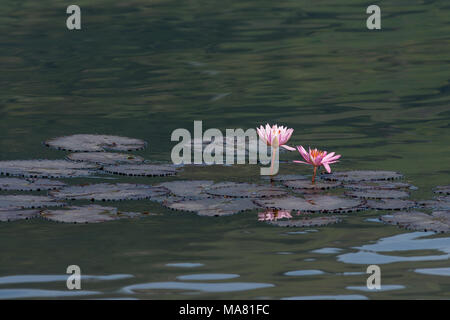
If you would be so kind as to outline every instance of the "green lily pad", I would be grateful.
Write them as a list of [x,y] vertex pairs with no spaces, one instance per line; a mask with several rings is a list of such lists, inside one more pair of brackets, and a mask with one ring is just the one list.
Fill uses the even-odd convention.
[[0,161],[0,174],[11,176],[19,176],[33,178],[60,178],[83,177],[93,174],[92,170],[96,170],[98,166],[94,164],[86,163],[78,163],[65,160],[15,160],[11,161]]
[[19,220],[26,220],[34,218],[39,217],[41,211],[37,210],[5,210],[7,211],[0,210],[0,222],[7,222]]
[[165,188],[169,190],[171,194],[180,197],[192,199],[207,198],[212,197],[204,192],[205,188],[206,188],[214,184],[214,181],[204,180],[184,180],[182,181],[175,181],[165,182],[158,185]]
[[435,198],[437,199],[433,200],[422,201],[418,204],[426,208],[430,208],[436,210],[450,210],[450,196],[441,196]]
[[141,163],[144,161],[144,158],[137,156],[129,154],[120,153],[98,152],[79,152],[75,153],[72,153],[67,156],[68,160],[75,161],[88,162],[103,165],[128,164],[132,164]]
[[206,192],[211,195],[224,197],[241,198],[258,198],[275,197],[282,196],[287,194],[286,190],[282,189],[278,187],[245,183],[236,183],[233,185],[229,185],[224,187],[220,187],[214,186],[206,190]]
[[177,167],[173,165],[157,164],[136,164],[134,165],[126,164],[124,165],[108,166],[103,168],[104,171],[108,173],[113,174],[129,176],[146,176],[150,177],[161,176],[174,176],[177,172]]
[[57,202],[56,200],[46,196],[24,195],[0,195],[0,212],[3,211],[17,210],[26,209],[33,209],[51,206],[63,206],[65,203]]
[[98,223],[122,219],[127,218],[133,218],[141,216],[141,214],[133,212],[120,212],[117,208],[111,207],[106,207],[95,205],[90,205],[86,206],[73,206],[66,209],[58,210],[45,210],[41,212],[41,216],[46,219],[58,222],[69,223]]
[[344,193],[348,196],[369,199],[396,199],[405,198],[409,197],[409,193],[404,191],[398,190],[369,189],[367,190],[359,190],[351,191]]
[[236,199],[210,198],[208,199],[192,200],[188,200],[170,203],[166,205],[169,209],[194,212],[202,216],[224,216],[239,213],[243,211],[256,209],[258,207],[249,199]]
[[434,191],[434,192],[439,194],[450,195],[450,185],[445,185],[447,186],[437,186]]
[[380,181],[375,181],[373,182],[368,182],[349,184],[344,184],[343,187],[347,189],[360,190],[370,190],[374,189],[379,190],[388,190],[405,189],[413,187],[410,184],[402,182]]
[[283,181],[303,180],[308,179],[308,177],[304,175],[290,174],[286,174],[284,175],[266,176],[262,176],[260,177],[264,180]]
[[338,223],[342,221],[342,217],[332,216],[325,216],[323,217],[308,218],[300,219],[278,220],[274,221],[270,221],[267,223],[281,227],[308,227],[323,226]]
[[67,185],[60,181],[51,180],[47,179],[35,179],[31,178],[27,179],[11,178],[0,178],[0,190],[17,191],[34,191],[49,190],[53,190],[61,188]]
[[327,180],[347,182],[374,181],[381,180],[390,180],[402,178],[403,176],[399,173],[391,171],[362,170],[359,171],[352,171],[334,172],[330,174],[325,174],[321,177]]
[[333,189],[338,187],[342,184],[339,182],[317,181],[313,184],[312,185],[311,180],[290,180],[292,181],[287,181],[283,183],[285,186],[290,188],[297,189],[301,189],[320,190]]
[[118,136],[88,134],[76,134],[74,135],[66,136],[50,139],[44,142],[45,145],[52,148],[74,152],[95,152],[108,150],[121,151],[131,151],[144,149],[147,143],[143,140]]
[[385,199],[381,200],[368,200],[366,204],[369,209],[386,210],[404,210],[418,206],[417,205],[417,203],[413,201],[409,200],[393,199]]
[[380,220],[386,223],[397,225],[400,227],[411,230],[425,231],[444,232],[450,232],[450,211],[434,211],[431,215],[421,212],[398,212],[388,215],[381,216]]
[[73,186],[69,186],[60,190],[52,191],[49,194],[56,199],[79,200],[106,201],[137,200],[160,196],[168,194],[168,190],[164,188],[147,185],[132,184],[124,183],[113,184],[103,183],[98,184],[83,185]]

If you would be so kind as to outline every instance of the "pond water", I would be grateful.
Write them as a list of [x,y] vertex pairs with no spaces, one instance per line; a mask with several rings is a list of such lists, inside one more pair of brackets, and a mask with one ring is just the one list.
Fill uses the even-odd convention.
[[[148,140],[148,148],[133,153],[153,161],[170,161],[172,131],[181,127],[193,132],[193,121],[202,119],[204,128],[253,128],[267,122],[282,124],[295,129],[289,145],[315,146],[342,154],[341,162],[331,167],[336,170],[371,169],[399,171],[418,189],[410,192],[415,200],[432,199],[434,186],[449,184],[450,162],[450,65],[450,7],[446,1],[399,1],[382,4],[382,31],[366,30],[366,1],[246,1],[128,1],[122,4],[112,0],[76,1],[82,11],[82,31],[68,31],[65,26],[66,8],[57,0],[27,1],[3,0],[0,4],[0,160],[29,159],[63,159],[68,153],[43,147],[43,140],[78,133],[111,134]],[[0,298],[165,299],[382,299],[450,299],[449,265],[450,241],[448,234],[409,232],[375,220],[383,211],[365,211],[347,214],[344,223],[314,228],[315,232],[277,227],[258,221],[257,210],[225,217],[204,217],[168,209],[147,200],[111,203],[124,211],[156,213],[144,218],[83,225],[62,224],[36,219],[0,224]],[[261,182],[257,165],[189,167],[173,178],[127,178],[111,175],[87,181],[153,183],[182,179],[251,182]],[[366,291],[366,270],[368,264],[379,264],[386,290]],[[82,291],[67,291],[65,280],[67,265],[80,265],[82,272]],[[290,164],[299,154],[282,153],[280,174],[311,174],[308,166]],[[86,182],[82,179],[62,180],[71,184]]]

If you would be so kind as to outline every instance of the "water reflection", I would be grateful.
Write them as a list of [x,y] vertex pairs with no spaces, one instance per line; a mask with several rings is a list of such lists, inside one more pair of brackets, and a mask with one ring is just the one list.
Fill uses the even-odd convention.
[[326,273],[320,270],[297,270],[295,271],[291,271],[284,273],[284,275],[289,276],[303,276],[320,275],[324,274]]
[[35,289],[0,289],[0,299],[9,299],[32,298],[50,298],[71,297],[91,295],[97,295],[102,293],[93,291],[81,291],[79,290],[69,291],[47,290]]
[[204,280],[202,281],[209,280],[222,280],[236,278],[240,276],[237,274],[193,274],[191,275],[186,275],[178,276],[177,279],[180,280]]
[[417,273],[431,275],[446,276],[450,276],[450,268],[424,268],[420,269],[415,269],[414,271]]
[[269,209],[261,213],[260,211],[258,214],[258,221],[276,221],[280,219],[289,219],[293,217],[289,211],[278,210],[274,209],[274,210]]
[[[17,275],[11,276],[0,277],[0,285],[10,284],[33,283],[43,283],[50,282],[67,281],[68,275]],[[89,275],[81,275],[81,281],[92,280],[99,280],[103,281],[114,280],[119,280],[131,278],[135,276],[128,274],[114,274],[112,275],[103,275],[99,276]]]
[[368,298],[364,296],[360,295],[318,295],[316,296],[296,296],[292,297],[282,298],[282,300],[368,300]]
[[376,292],[389,291],[396,290],[405,289],[405,286],[401,285],[382,285],[381,284],[380,289],[370,289],[366,286],[347,286],[346,289],[350,290],[354,290],[368,292]]

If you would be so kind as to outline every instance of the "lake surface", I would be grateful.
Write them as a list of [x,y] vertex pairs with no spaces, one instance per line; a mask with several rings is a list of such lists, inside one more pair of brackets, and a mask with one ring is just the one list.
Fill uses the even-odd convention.
[[[53,137],[81,133],[113,134],[148,140],[147,149],[134,153],[149,160],[170,161],[172,131],[181,127],[193,132],[193,120],[203,120],[203,128],[253,128],[267,122],[282,124],[295,129],[289,145],[315,146],[342,154],[342,161],[332,167],[337,170],[372,169],[400,171],[418,190],[412,191],[412,199],[431,199],[434,186],[449,184],[450,162],[450,7],[447,1],[399,1],[382,5],[382,31],[369,31],[366,27],[366,1],[231,1],[97,1],[77,0],[82,12],[82,31],[69,31],[66,27],[66,7],[58,0],[28,1],[3,0],[0,5],[0,160],[27,159],[62,159],[67,153],[46,148],[41,142]],[[59,224],[37,219],[0,224],[0,298],[265,299],[297,298],[412,299],[450,299],[449,236],[407,231],[372,220],[383,212],[367,211],[349,214],[345,222],[303,233],[258,222],[256,210],[227,217],[210,218],[168,210],[151,201],[125,201],[116,206],[127,211],[149,211],[158,215],[143,218],[88,225]],[[251,182],[260,181],[259,166],[237,165],[230,167],[188,167],[175,178],[117,178],[112,181],[148,183],[180,179],[206,179]],[[78,264],[86,278],[82,283],[82,291],[68,292],[64,278],[67,265]],[[365,291],[368,264],[380,264],[385,290]],[[285,163],[280,165],[280,174],[310,174],[309,167]],[[297,153],[283,153],[280,159],[288,161],[299,158]],[[92,179],[94,183],[112,180]],[[79,178],[67,182],[80,183]]]

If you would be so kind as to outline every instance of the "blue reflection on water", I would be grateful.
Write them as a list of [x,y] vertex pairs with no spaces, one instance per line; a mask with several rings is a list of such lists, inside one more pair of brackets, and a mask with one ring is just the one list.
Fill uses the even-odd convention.
[[297,270],[295,271],[291,271],[284,273],[284,275],[289,276],[302,276],[319,275],[324,274],[326,273],[320,270]]
[[[43,283],[48,282],[67,281],[69,275],[17,275],[13,276],[8,276],[0,277],[0,285],[9,284],[32,283]],[[103,275],[99,276],[91,275],[81,275],[81,281],[90,280],[99,280],[103,281],[112,280],[118,280],[132,278],[135,276],[128,274],[114,274],[112,275]]]
[[366,286],[347,286],[346,289],[351,290],[355,290],[369,292],[376,292],[389,291],[396,290],[405,289],[405,286],[401,285],[382,285],[381,284],[380,289],[370,289]]
[[192,290],[206,292],[227,292],[244,291],[257,289],[264,288],[274,287],[274,284],[262,283],[240,282],[218,283],[200,283],[192,282],[194,283],[186,282],[153,282],[149,283],[145,283],[127,286],[122,289],[123,292],[133,294],[136,290],[165,289],[188,290]]
[[280,300],[368,300],[368,298],[362,295],[318,295],[316,296],[298,296],[283,298]]
[[180,280],[222,280],[236,278],[240,276],[237,274],[214,274],[210,273],[212,274],[195,274],[178,276],[177,279]]
[[69,291],[47,290],[35,289],[0,289],[0,299],[8,299],[31,298],[49,298],[70,297],[92,295],[102,294],[100,292],[92,291],[81,291],[79,290]]
[[450,268],[424,268],[420,269],[415,269],[414,271],[417,273],[430,275],[449,276],[450,276]]

